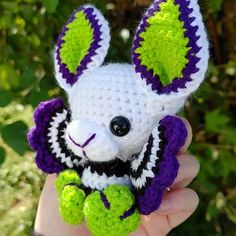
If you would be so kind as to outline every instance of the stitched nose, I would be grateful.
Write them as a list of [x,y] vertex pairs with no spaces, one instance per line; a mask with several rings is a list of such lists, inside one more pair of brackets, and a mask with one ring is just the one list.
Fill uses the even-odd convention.
[[73,140],[73,139],[69,134],[69,139],[77,146],[81,148],[84,148],[89,145],[89,144],[96,136],[96,134],[93,134],[90,138],[86,140],[84,144],[82,144],[82,145]]

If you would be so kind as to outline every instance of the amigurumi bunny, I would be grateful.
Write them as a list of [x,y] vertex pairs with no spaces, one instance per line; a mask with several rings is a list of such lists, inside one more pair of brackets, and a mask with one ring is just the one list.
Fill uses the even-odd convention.
[[157,210],[161,203],[164,191],[171,186],[177,175],[179,166],[176,155],[180,148],[184,144],[187,134],[186,128],[181,120],[174,116],[184,104],[187,97],[198,88],[203,80],[207,69],[209,56],[208,47],[208,41],[197,0],[156,0],[145,13],[134,37],[132,52],[132,65],[126,64],[110,64],[101,66],[108,51],[110,38],[108,23],[97,9],[90,5],[84,5],[74,12],[62,30],[55,48],[55,64],[56,78],[60,86],[67,92],[69,104],[68,109],[60,98],[40,103],[34,114],[35,126],[28,134],[29,143],[37,153],[36,162],[39,168],[46,173],[58,173],[56,188],[59,200],[59,208],[61,216],[68,224],[80,224],[84,219],[93,236],[124,236],[137,229],[140,221],[140,214],[148,215]]

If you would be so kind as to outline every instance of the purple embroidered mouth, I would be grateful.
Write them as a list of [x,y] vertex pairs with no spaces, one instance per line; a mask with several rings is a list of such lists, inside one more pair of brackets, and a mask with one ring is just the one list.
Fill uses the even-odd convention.
[[84,148],[89,145],[89,144],[96,136],[96,134],[94,134],[82,145],[81,145],[74,141],[72,137],[71,138],[70,134],[68,134],[70,140],[77,146],[81,148]]
[[[93,136],[92,134],[90,138],[86,140],[84,144],[80,145],[82,144],[80,144],[75,141],[74,140],[70,135],[68,132],[68,136],[71,142],[75,145],[83,149],[84,148],[89,145],[92,140],[95,139],[96,135],[94,132]],[[87,155],[85,150],[82,150],[84,156],[88,159],[89,159]]]

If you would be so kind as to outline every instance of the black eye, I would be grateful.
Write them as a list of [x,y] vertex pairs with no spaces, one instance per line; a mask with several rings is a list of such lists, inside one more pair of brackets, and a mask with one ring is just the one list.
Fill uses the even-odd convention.
[[130,122],[126,117],[120,116],[116,116],[118,117],[113,118],[110,124],[110,129],[112,133],[113,134],[120,137],[127,135],[129,133],[131,126]]

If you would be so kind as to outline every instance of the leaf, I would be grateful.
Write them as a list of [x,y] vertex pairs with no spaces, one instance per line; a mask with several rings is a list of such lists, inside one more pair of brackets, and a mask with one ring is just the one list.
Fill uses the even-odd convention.
[[13,98],[11,93],[7,92],[0,92],[0,107],[4,107],[6,106],[11,102],[12,98]]
[[224,1],[225,0],[205,0],[208,7],[211,13],[212,12],[213,14],[217,14],[222,8],[222,5]]
[[208,221],[210,221],[216,218],[219,213],[218,214],[218,210],[215,203],[215,199],[211,201],[207,208],[206,215],[207,222]]
[[236,62],[232,61],[229,61],[227,65],[226,66],[226,70],[225,71],[227,75],[231,76],[235,76],[236,74]]
[[60,0],[43,0],[43,3],[46,8],[46,9],[48,12],[49,13],[54,13],[58,5],[59,1]]
[[227,115],[224,114],[218,109],[207,113],[206,112],[205,121],[205,127],[206,131],[216,133],[221,133],[226,127],[230,119],[229,119]]
[[232,153],[230,151],[226,150],[221,150],[219,154],[219,163],[218,161],[220,168],[220,173],[222,177],[226,178],[231,174],[236,174],[236,168],[235,170],[236,163],[236,159]]
[[[37,79],[35,75],[35,70],[34,66],[28,67],[30,66],[26,66],[21,76],[21,85],[22,89],[28,88],[35,84],[37,81]],[[26,62],[25,64],[27,64]]]
[[41,90],[43,91],[39,91],[35,89],[33,89],[28,95],[25,99],[26,99],[27,103],[31,104],[33,106],[31,107],[36,107],[40,102],[48,99],[47,91]]
[[223,135],[222,138],[223,138],[222,142],[223,144],[232,145],[236,145],[236,129],[232,127],[229,127],[223,131]]
[[2,137],[6,144],[12,148],[14,150],[21,155],[23,155],[26,151],[30,150],[27,142],[26,135],[28,128],[26,124],[22,121],[18,121],[3,127],[2,132]]
[[20,83],[19,81],[19,77],[16,72],[13,66],[9,64],[1,64],[0,67],[0,90],[12,90],[17,87],[18,87]]
[[6,152],[4,148],[0,146],[0,165],[4,163],[6,156]]

